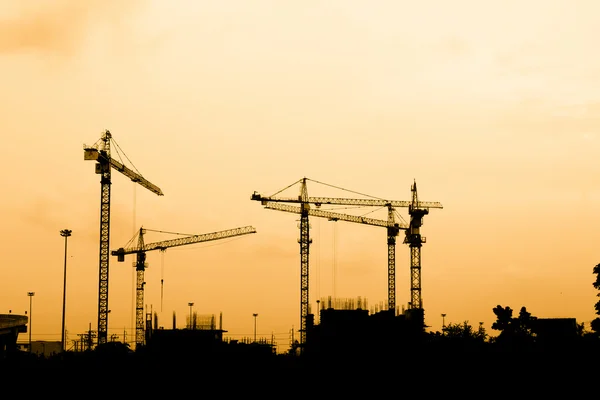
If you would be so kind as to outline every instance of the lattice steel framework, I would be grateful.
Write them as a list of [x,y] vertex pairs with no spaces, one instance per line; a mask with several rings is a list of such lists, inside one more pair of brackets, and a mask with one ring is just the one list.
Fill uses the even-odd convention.
[[387,243],[388,245],[388,310],[395,310],[396,306],[396,296],[395,273],[395,249],[396,241],[395,237],[388,235]]
[[110,143],[110,134],[108,131],[101,140],[104,142],[104,149],[100,151],[100,156],[97,163],[101,176],[101,198],[100,221],[99,273],[98,306],[98,329],[97,336],[98,344],[107,343],[108,310],[109,254],[110,228],[110,209],[111,187]]
[[[145,280],[146,256],[146,252],[138,252],[136,255],[136,261],[135,265],[136,269],[136,348],[145,344],[145,333],[144,329],[145,325],[144,306],[144,290]],[[138,238],[138,248],[144,248],[143,230],[141,228]]]
[[301,318],[300,341],[300,351],[303,352],[304,347],[306,340],[307,321],[309,312],[309,246],[311,242],[309,234],[309,212],[310,206],[306,201],[308,198],[306,183],[306,179],[303,179],[301,187],[300,200],[302,201],[301,206],[300,229],[300,236],[299,241],[300,247],[301,269],[300,289],[301,295]]
[[387,233],[388,255],[388,310],[395,310],[396,306],[396,293],[395,276],[396,278],[395,269],[395,258],[396,237],[399,232],[400,226],[395,223],[394,214],[394,208],[388,205],[388,222]]
[[411,277],[411,297],[410,308],[420,309],[422,308],[421,285],[421,248],[420,244],[410,244],[410,255],[411,263],[410,267]]
[[422,244],[426,242],[426,238],[421,236],[420,229],[423,223],[423,217],[429,213],[429,209],[419,208],[419,203],[417,193],[416,182],[411,186],[412,196],[412,201],[409,210],[410,219],[409,228],[405,233],[406,234],[404,242],[408,244],[410,248],[411,300],[409,304],[409,309],[422,309],[421,276],[421,250]]

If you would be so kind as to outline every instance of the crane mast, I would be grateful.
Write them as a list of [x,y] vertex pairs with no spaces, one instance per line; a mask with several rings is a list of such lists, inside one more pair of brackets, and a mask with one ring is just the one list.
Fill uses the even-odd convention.
[[111,170],[114,168],[137,183],[156,194],[160,196],[163,195],[162,191],[155,185],[149,182],[138,173],[130,169],[121,163],[111,157],[111,143],[112,135],[109,130],[105,130],[102,134],[101,138],[92,146],[88,146],[84,145],[84,160],[91,160],[96,161],[95,168],[96,174],[101,174],[100,227],[99,268],[98,311],[98,331],[97,336],[98,344],[107,343],[108,321],[108,312],[109,253],[110,231],[110,212],[111,190]]
[[136,254],[136,260],[135,264],[137,277],[136,282],[136,349],[145,344],[144,296],[144,292],[145,280],[144,276],[146,267],[146,252],[156,250],[166,251],[166,249],[179,246],[192,244],[228,238],[247,234],[256,233],[256,229],[251,226],[247,226],[238,228],[197,235],[187,235],[184,237],[145,244],[143,237],[146,231],[143,227],[139,229],[137,247],[120,248],[111,252],[111,255],[117,256],[117,262],[123,262],[126,254]]
[[[144,307],[144,288],[145,282],[144,271],[147,266],[146,261],[146,252],[137,252],[135,265],[136,271],[136,345],[136,350],[139,344],[140,345],[144,343],[144,329],[139,329],[144,323],[144,317],[143,313]],[[143,236],[144,232],[143,228],[140,228],[138,238],[138,248],[144,248],[144,241]]]
[[428,209],[420,207],[417,192],[416,182],[411,185],[412,199],[410,207],[409,205],[410,224],[409,228],[405,233],[404,243],[408,244],[410,249],[410,265],[411,287],[411,300],[409,304],[409,309],[422,310],[421,281],[421,250],[422,244],[426,242],[426,238],[420,235],[420,228],[423,223],[423,216],[429,213]]
[[299,199],[301,204],[300,225],[300,236],[299,241],[300,247],[301,269],[301,283],[300,287],[301,295],[301,318],[300,341],[301,346],[299,351],[303,352],[306,341],[307,322],[309,311],[309,246],[312,242],[309,236],[309,222],[308,218],[310,207],[308,201],[308,196],[306,182],[306,177],[301,182],[300,194]]
[[395,275],[396,277],[395,268],[395,259],[396,237],[399,233],[400,228],[398,224],[395,223],[394,214],[394,209],[389,205],[388,210],[387,244],[388,248],[388,310],[396,310],[396,294]]

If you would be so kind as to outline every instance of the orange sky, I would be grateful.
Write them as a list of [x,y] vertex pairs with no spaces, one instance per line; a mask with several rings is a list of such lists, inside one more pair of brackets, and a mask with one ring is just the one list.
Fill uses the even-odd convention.
[[[587,324],[595,317],[592,267],[597,264],[595,227],[600,224],[600,192],[597,188],[600,104],[600,58],[597,53],[599,3],[592,1],[420,1],[301,1],[86,1],[0,0],[0,74],[3,146],[0,162],[3,266],[0,270],[0,312],[22,313],[29,308],[28,291],[34,291],[32,339],[60,341],[64,245],[59,229],[73,229],[69,244],[66,322],[69,340],[97,325],[100,182],[92,161],[83,161],[83,144],[93,145],[109,128],[125,162],[165,192],[160,198],[113,171],[110,249],[124,246],[142,225],[147,229],[198,234],[251,225],[258,234],[147,253],[145,303],[158,313],[160,324],[170,328],[173,311],[182,327],[192,301],[198,314],[223,314],[223,326],[233,338],[253,336],[253,313],[258,313],[258,336],[274,337],[287,349],[290,331],[300,325],[300,265],[297,215],[267,210],[249,199],[253,191],[271,195],[303,177],[386,199],[410,200],[410,184],[416,179],[421,200],[440,201],[444,207],[427,215],[421,232],[428,238],[422,252],[422,291],[427,324],[437,331],[446,312],[446,322],[482,323],[491,332],[494,306],[525,307],[537,317],[574,317]],[[385,228],[311,219],[310,304],[324,296],[366,298],[371,306],[387,301],[387,249]],[[134,332],[134,256],[128,256],[123,264],[110,259],[108,335]],[[397,244],[397,304],[404,305],[410,300],[409,247]],[[309,181],[310,196],[357,197]],[[148,232],[146,243],[174,237]],[[296,195],[297,185],[282,194]],[[369,215],[385,219],[383,210]],[[161,278],[164,282],[161,311]]]

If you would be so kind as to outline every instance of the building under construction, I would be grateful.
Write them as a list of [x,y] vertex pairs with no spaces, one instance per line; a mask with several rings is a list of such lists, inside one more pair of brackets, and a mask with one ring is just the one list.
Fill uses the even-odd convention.
[[[293,342],[290,348],[289,354],[302,354],[310,359],[357,359],[385,354],[404,352],[408,348],[414,348],[424,336],[423,313],[416,309],[400,310],[390,310],[384,305],[369,308],[366,298],[335,298],[329,297],[319,300],[317,314],[308,314],[307,322],[306,341],[302,347],[298,341]],[[277,355],[275,342],[266,340],[232,340],[224,337],[227,331],[223,329],[223,317],[212,314],[202,315],[195,313],[187,315],[184,328],[178,328],[175,313],[173,317],[171,330],[159,325],[157,315],[149,313],[146,316],[145,345],[138,350],[156,361],[181,361],[181,357],[192,360],[196,359],[218,363],[241,362],[246,361],[258,362],[270,360]]]
[[304,352],[307,356],[328,358],[333,357],[358,357],[376,354],[383,354],[399,351],[418,343],[425,333],[422,310],[411,309],[400,312],[383,307],[369,310],[366,299],[361,298],[351,299],[334,299],[330,297],[319,301],[318,321],[315,321],[314,314],[309,314]]
[[149,313],[146,317],[146,343],[140,351],[150,356],[157,361],[178,361],[182,358],[215,362],[230,362],[233,358],[237,361],[262,359],[267,360],[276,355],[276,347],[273,342],[262,340],[249,341],[241,340],[224,340],[224,335],[227,331],[223,329],[222,313],[219,317],[217,326],[217,316],[213,314],[200,315],[192,312],[186,319],[185,328],[177,328],[176,316],[173,312],[172,329],[166,329],[158,324],[157,314],[153,315]]

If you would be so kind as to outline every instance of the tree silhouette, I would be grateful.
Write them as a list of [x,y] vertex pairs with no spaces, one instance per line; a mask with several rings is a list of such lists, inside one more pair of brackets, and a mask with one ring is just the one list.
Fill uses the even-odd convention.
[[497,318],[497,321],[494,322],[491,327],[495,330],[500,330],[501,334],[509,329],[512,319],[513,310],[509,306],[505,307],[498,305],[493,309],[493,311]]
[[501,331],[495,341],[500,344],[511,345],[522,345],[532,343],[535,337],[533,330],[535,321],[537,318],[532,316],[526,309],[526,307],[521,307],[518,317],[513,317],[513,311],[509,306],[503,307],[499,305],[492,310],[498,319],[492,325],[492,329]]
[[[597,276],[593,284],[594,288],[600,291],[600,264],[596,264],[593,269],[593,273]],[[591,323],[590,327],[595,333],[600,334],[600,317],[596,317]],[[595,303],[595,307],[596,315],[600,315],[600,300]],[[598,293],[597,296],[600,297],[600,293]]]
[[445,326],[444,332],[445,336],[450,339],[456,339],[463,340],[484,342],[487,338],[487,334],[481,325],[478,330],[474,330],[472,326],[467,322],[469,321],[464,321],[462,324],[458,323],[454,324],[450,323]]
[[526,309],[526,307],[522,307],[520,310],[519,315],[516,321],[517,325],[516,327],[516,331],[519,336],[528,337],[534,336],[532,330],[534,322],[537,318],[532,316]]

